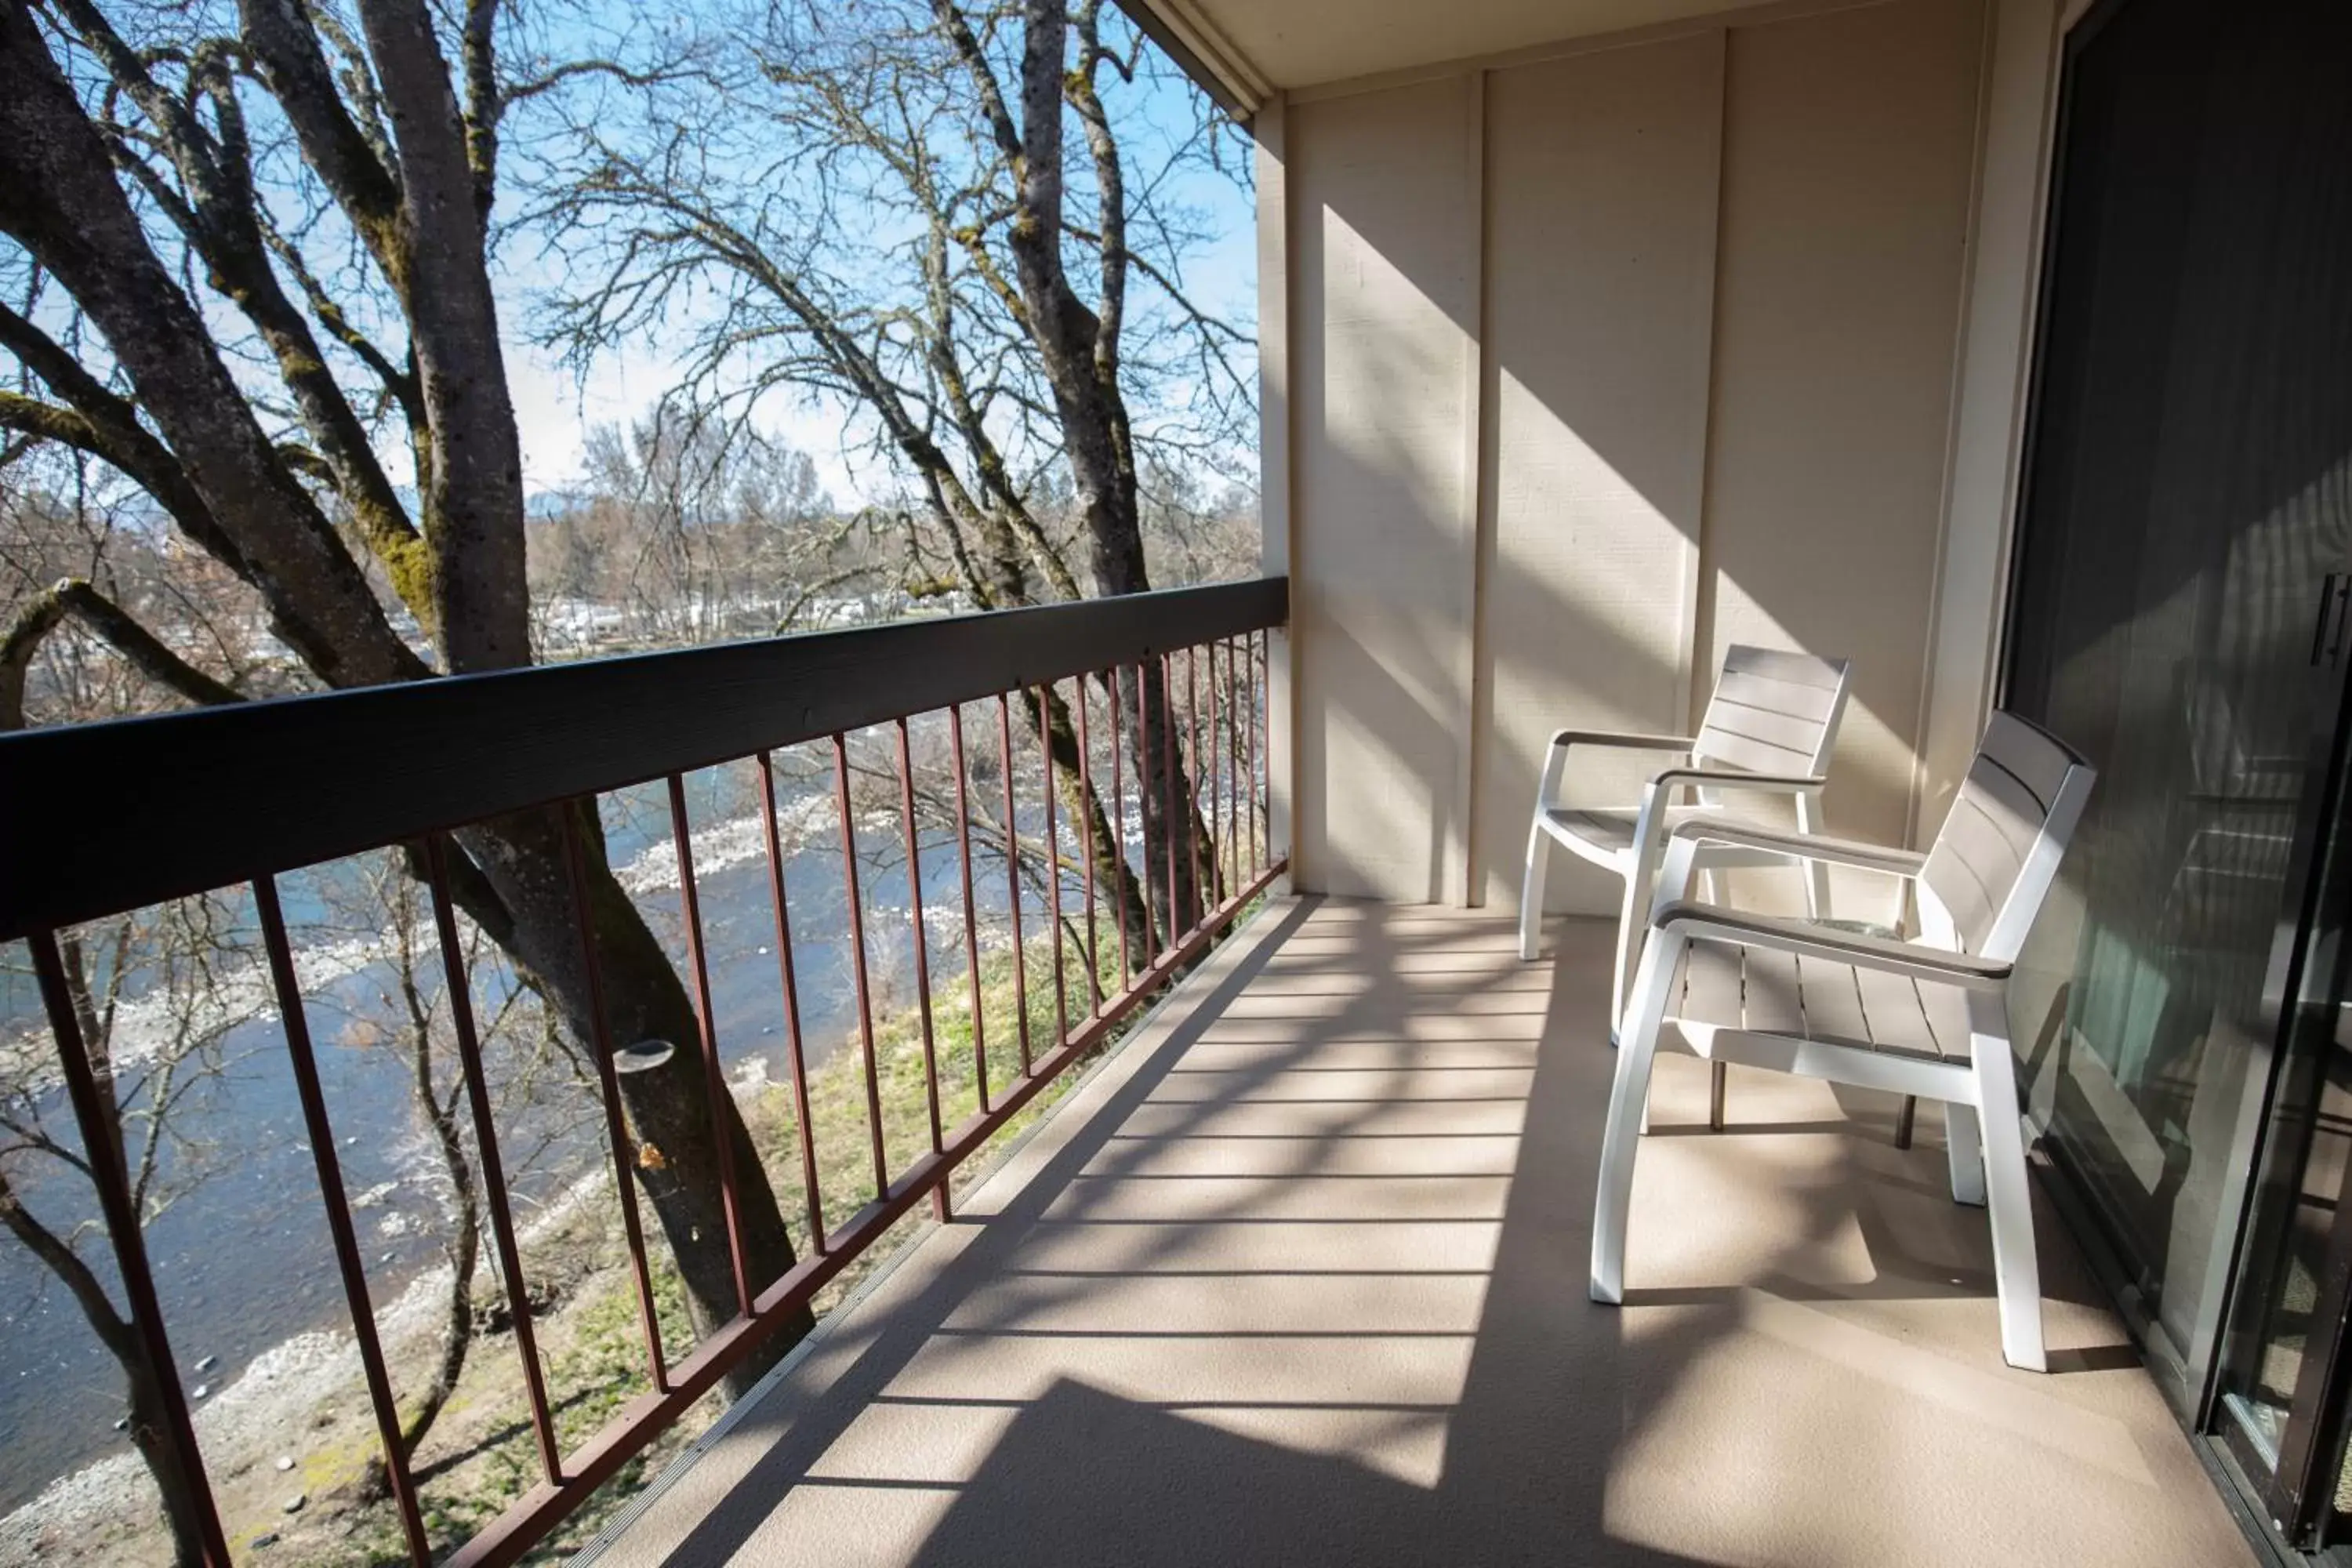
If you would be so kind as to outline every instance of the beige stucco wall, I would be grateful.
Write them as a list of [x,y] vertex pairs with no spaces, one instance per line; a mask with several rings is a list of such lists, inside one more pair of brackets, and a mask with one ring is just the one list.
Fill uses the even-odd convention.
[[[1487,447],[1482,464],[1489,549],[1481,597],[1475,888],[1495,900],[1516,900],[1531,782],[1549,734],[1559,726],[1678,731],[1687,699],[1700,557],[1725,60],[1724,37],[1717,33],[1492,72],[1487,88]],[[1563,902],[1594,909],[1615,898],[1584,866],[1562,859]],[[1618,789],[1638,790],[1639,776],[1623,773]]]
[[[1301,888],[1404,900],[1515,901],[1529,796],[1547,736],[1559,726],[1686,731],[1731,641],[1849,655],[1858,672],[1827,806],[1832,830],[1895,840],[1908,836],[1981,723],[2023,338],[2052,24],[2050,0],[1890,0],[1881,5],[1759,12],[1383,81],[1293,92],[1272,118],[1276,199],[1260,199],[1278,334],[1265,345],[1282,461],[1268,465],[1270,559],[1293,571],[1292,769],[1282,781]],[[1554,879],[1559,908],[1613,910],[1610,886],[1573,872]],[[1998,221],[2000,266],[1971,248],[1980,223]]]
[[1477,199],[1475,78],[1455,78],[1380,94],[1347,97],[1292,111],[1287,124],[1294,360],[1292,572],[1299,805],[1294,830],[1321,889],[1414,901],[1443,900],[1460,879],[1446,865],[1464,837],[1463,742],[1471,699],[1475,542]]

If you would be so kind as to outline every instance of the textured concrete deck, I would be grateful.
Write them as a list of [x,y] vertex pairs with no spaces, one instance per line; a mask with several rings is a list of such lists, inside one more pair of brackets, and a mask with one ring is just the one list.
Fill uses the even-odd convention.
[[1735,1069],[1728,1133],[1706,1133],[1704,1064],[1664,1058],[1636,1184],[1625,1309],[1589,1304],[1584,1279],[1593,1174],[1612,1058],[1601,1027],[1611,931],[1567,921],[1552,965],[1521,965],[1506,919],[1368,906],[1278,904],[1223,951],[999,1173],[667,1485],[602,1558],[603,1564],[1481,1563],[2097,1564],[2219,1568],[2254,1561],[2052,1215],[2041,1215],[2053,1375],[2018,1373],[2000,1363],[1984,1214],[1950,1205],[1933,1116],[1908,1153],[1892,1148],[1893,1100]]

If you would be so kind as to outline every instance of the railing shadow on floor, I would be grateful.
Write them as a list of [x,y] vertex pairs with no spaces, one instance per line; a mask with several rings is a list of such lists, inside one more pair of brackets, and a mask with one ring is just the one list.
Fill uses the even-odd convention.
[[[865,1489],[939,1492],[948,1499],[911,1556],[917,1563],[1533,1561],[1647,1565],[1699,1562],[1612,1533],[1608,1505],[1612,1470],[1680,1381],[1759,1299],[1800,1303],[1991,1298],[1990,1268],[1914,1249],[1872,1203],[1855,1203],[1848,1162],[1791,1194],[1805,1220],[1790,1258],[1854,1224],[1878,1277],[1871,1284],[1825,1286],[1775,1270],[1732,1286],[1631,1291],[1629,1305],[1690,1308],[1644,1325],[1637,1355],[1621,1340],[1628,1316],[1585,1303],[1583,1274],[1592,1188],[1589,1137],[1552,1135],[1604,1100],[1610,1058],[1570,1017],[1545,1016],[1504,1209],[1461,1217],[1500,1221],[1491,1268],[1412,1269],[1486,1281],[1474,1333],[1302,1329],[1298,1341],[1469,1340],[1458,1398],[1372,1403],[1138,1399],[1065,1375],[1022,1397],[967,1398],[892,1389],[925,1347],[954,1343],[969,1355],[1025,1339],[1285,1340],[1280,1332],[974,1326],[964,1310],[982,1286],[1007,1277],[1048,1287],[1021,1298],[1015,1321],[1142,1278],[1195,1231],[1245,1218],[1258,1184],[1238,1181],[1235,1204],[1184,1220],[1116,1222],[1160,1226],[1125,1269],[1057,1274],[1015,1268],[1018,1251],[1055,1227],[1087,1226],[1085,1193],[1189,1138],[1249,1136],[1202,1131],[1338,1038],[1388,1033],[1393,1072],[1426,1073],[1397,1030],[1397,994],[1378,981],[1330,1009],[1290,1016],[1237,1004],[1278,963],[1286,975],[1407,973],[1412,941],[1368,929],[1322,965],[1302,952],[1313,902],[1300,902],[1241,960],[942,1269],[862,1330],[853,1363],[805,1406],[751,1410],[730,1439],[769,1447],[661,1559],[675,1568],[740,1560],[789,1493]],[[897,1405],[983,1406],[1013,1413],[968,1474],[953,1482],[865,1474],[828,1454],[868,1408]],[[1349,1458],[1261,1440],[1200,1418],[1310,1411],[1376,1415],[1443,1432],[1434,1486],[1419,1485]],[[1906,1173],[1866,1173],[1895,1205],[1942,1201],[1940,1149],[1892,1153],[1891,1106],[1866,1102],[1850,1121],[1799,1122],[1885,1152]],[[1238,1025],[1271,1047],[1258,1065],[1200,1071],[1182,1065],[1213,1027]],[[1606,944],[1563,944],[1548,1008],[1599,994]],[[1391,1101],[1377,1100],[1291,1137],[1327,1151],[1354,1140],[1400,1136],[1365,1129]],[[2127,1346],[2064,1352],[2053,1364],[2099,1371],[2132,1363]],[[1170,1101],[1158,1093],[1185,1076],[1222,1081],[1206,1097]],[[2093,1298],[2062,1268],[2051,1279],[2063,1298]],[[1171,1270],[1181,1278],[1333,1270]],[[1130,1131],[1148,1102],[1155,1131]],[[1488,973],[1470,965],[1460,978],[1473,987]],[[1443,991],[1412,991],[1424,1007]]]

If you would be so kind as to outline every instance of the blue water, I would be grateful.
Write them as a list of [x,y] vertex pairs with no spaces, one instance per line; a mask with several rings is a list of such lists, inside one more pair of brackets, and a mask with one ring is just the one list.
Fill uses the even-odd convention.
[[[146,1242],[184,1384],[226,1389],[253,1357],[298,1332],[348,1322],[280,1025],[265,1016],[230,1029],[221,1047],[228,1065],[178,1109],[172,1123],[185,1148],[166,1153],[163,1177],[201,1168],[204,1180],[149,1223]],[[353,1215],[379,1308],[439,1259],[439,1208],[416,1177],[417,1128],[404,1057],[366,1043],[396,1013],[388,997],[389,964],[353,973],[309,994],[306,1008],[348,1194],[399,1183],[383,1200]],[[23,1249],[0,1237],[0,1511],[19,1506],[53,1479],[121,1447],[121,1380],[68,1293]],[[730,1075],[756,1056],[782,1080],[784,1036],[766,859],[762,857],[697,872],[717,1040]],[[856,1026],[838,826],[827,811],[785,867],[804,1040],[812,1067],[837,1048]],[[532,1169],[511,1173],[518,1221],[607,1155],[593,1103],[567,1093],[512,1111],[499,1137],[509,1161],[543,1133],[553,1141]],[[912,942],[895,818],[881,833],[859,828],[869,961],[880,996],[910,994]],[[657,788],[620,793],[603,804],[611,860],[623,868],[647,851],[667,858],[666,802]],[[30,1209],[62,1229],[95,1213],[88,1189],[46,1157],[19,1152],[6,1165]],[[297,947],[336,940],[331,892],[349,866],[281,877],[281,895]],[[693,775],[688,803],[698,833],[756,809],[745,767]],[[961,912],[961,885],[952,840],[926,842],[920,854],[926,906]],[[639,893],[637,902],[685,966],[677,891],[672,886]],[[0,1028],[31,1016],[35,1002],[20,976],[0,982]],[[934,988],[963,973],[961,939],[929,943]],[[1003,863],[975,857],[982,913],[1003,909]],[[487,1017],[502,989],[499,975],[475,972],[476,1008]],[[40,1097],[46,1123],[70,1138],[71,1114],[55,1091]],[[824,778],[788,787],[780,777],[780,815],[788,819]],[[86,1237],[82,1254],[111,1270],[102,1236]],[[440,956],[428,948],[418,963],[437,994]]]

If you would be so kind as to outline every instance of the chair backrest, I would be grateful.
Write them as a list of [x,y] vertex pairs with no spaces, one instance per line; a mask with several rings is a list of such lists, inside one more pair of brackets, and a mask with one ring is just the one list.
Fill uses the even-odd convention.
[[1724,667],[1704,716],[1692,756],[1697,763],[1724,764],[1756,773],[1821,775],[1826,770],[1846,700],[1851,672],[1849,660],[1733,645],[1727,652]]
[[2004,711],[1996,711],[1923,867],[1919,886],[1924,937],[1962,951],[2005,962],[2016,957],[2049,889],[2095,777],[2095,771],[2072,748],[2030,722]]

